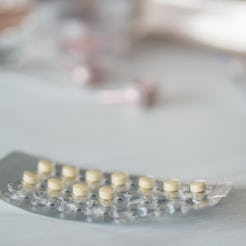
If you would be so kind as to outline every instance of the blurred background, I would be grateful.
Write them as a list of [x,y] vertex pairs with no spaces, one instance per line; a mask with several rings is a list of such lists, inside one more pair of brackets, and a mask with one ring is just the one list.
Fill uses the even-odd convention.
[[[120,169],[121,162],[129,166],[129,172],[145,172],[158,175],[158,167],[172,167],[178,163],[178,167],[190,173],[190,163],[194,163],[199,171],[203,162],[229,162],[238,158],[246,143],[244,133],[245,99],[246,5],[245,1],[174,0],[73,0],[69,1],[61,0],[0,0],[0,87],[1,113],[2,155],[16,148],[69,161],[88,161],[106,168]],[[169,173],[176,176],[180,173],[175,168],[170,168]],[[209,175],[214,174],[206,169]]]
[[[160,230],[149,228],[149,233],[143,236],[141,230],[130,231],[126,229],[113,231],[118,237],[139,244],[138,234],[147,243],[155,242],[161,244],[165,238],[168,242],[175,242],[177,235],[191,245],[214,245],[215,239],[218,244],[230,245],[237,240],[237,245],[246,241],[237,239],[244,238],[246,221],[244,205],[246,201],[245,193],[246,171],[245,167],[246,155],[246,58],[246,2],[237,0],[54,0],[0,0],[0,155],[3,156],[9,152],[16,149],[70,163],[107,170],[121,170],[131,173],[152,175],[161,178],[179,178],[183,180],[204,179],[211,181],[232,181],[235,189],[229,201],[222,205],[222,209],[217,208],[214,213],[192,217],[192,223],[187,225],[183,222],[170,225],[168,237]],[[109,245],[115,243],[110,227],[99,233],[95,240],[107,240]],[[13,230],[13,224],[7,224],[9,208],[2,210],[3,231]],[[43,218],[40,224],[41,233],[48,233]],[[86,243],[94,241],[88,237],[93,231],[93,227],[87,225],[88,235]],[[190,234],[200,225],[204,226],[197,231],[197,238]],[[14,245],[16,238],[23,239],[24,235],[19,232],[18,237],[11,239]],[[81,242],[79,238],[73,237],[74,242]],[[21,223],[26,223],[23,215]],[[59,221],[53,223],[58,226]]]
[[[127,66],[125,59],[132,60],[128,57],[138,52],[137,58],[143,52],[154,54],[151,50],[160,45],[158,54],[163,53],[163,62],[166,61],[164,48],[174,44],[190,49],[205,50],[222,56],[229,67],[224,70],[236,79],[244,77],[245,63],[244,55],[246,50],[245,17],[246,6],[244,1],[177,0],[173,1],[167,0],[90,0],[73,0],[69,1],[61,0],[0,0],[0,58],[1,66],[27,73],[34,74],[45,70],[46,77],[58,80],[62,83],[69,83],[82,87],[86,85],[102,85],[104,81],[116,83],[120,80],[159,80],[158,76],[151,75],[154,66],[150,67],[149,71],[138,71],[136,66]],[[156,61],[156,57],[145,57],[143,63],[147,60],[151,63]]]
[[[244,133],[245,99],[246,5],[245,1],[174,0],[73,0],[69,1],[61,0],[0,0],[0,71],[1,115],[2,154],[15,149],[20,149],[70,161],[91,161],[106,168],[118,169],[121,162],[129,166],[129,171],[158,173],[158,168],[152,169],[153,165],[173,167],[174,163],[180,163],[179,167],[190,173],[190,163],[195,163],[199,171],[203,162],[225,162],[235,161],[243,150],[246,143]],[[174,167],[168,171],[175,176],[180,173]]]

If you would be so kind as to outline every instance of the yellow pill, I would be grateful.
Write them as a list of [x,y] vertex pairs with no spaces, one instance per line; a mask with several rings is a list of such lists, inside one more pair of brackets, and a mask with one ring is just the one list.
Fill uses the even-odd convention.
[[127,184],[128,180],[128,175],[122,172],[115,172],[117,173],[113,173],[111,177],[111,182],[113,186],[123,186]]
[[86,181],[90,183],[99,183],[102,179],[102,172],[100,170],[96,169],[91,169],[93,170],[87,170],[86,173]]
[[75,197],[85,197],[87,196],[89,192],[89,188],[87,183],[81,182],[74,184],[72,190],[74,198]]
[[110,186],[102,186],[99,190],[99,198],[103,200],[113,200],[114,198],[114,189]]
[[144,176],[139,178],[139,182],[138,183],[140,188],[144,190],[151,190],[153,189],[155,184],[155,180],[151,177]]
[[73,166],[70,166],[66,165],[68,166],[63,166],[62,169],[62,175],[64,178],[73,179],[77,177],[79,173],[79,171],[77,167]]
[[54,171],[55,167],[55,164],[52,162],[48,160],[40,160],[38,164],[38,173],[41,174],[50,174]]
[[165,180],[163,183],[163,185],[164,191],[169,192],[174,192],[178,191],[180,186],[180,182],[176,179],[171,179],[169,180]]
[[63,190],[64,186],[64,185],[61,179],[57,178],[50,178],[48,181],[48,189],[52,191],[59,191]]
[[205,181],[201,181],[197,180],[199,181],[195,181],[190,184],[190,191],[193,193],[197,193],[204,192],[206,188],[206,183]]
[[36,185],[38,182],[38,177],[36,173],[31,171],[24,171],[23,176],[23,181],[25,184],[32,185]]

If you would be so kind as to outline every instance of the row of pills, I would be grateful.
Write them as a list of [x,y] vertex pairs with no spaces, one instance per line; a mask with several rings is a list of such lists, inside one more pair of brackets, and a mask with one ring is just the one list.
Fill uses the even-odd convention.
[[[74,197],[83,197],[87,196],[89,192],[89,188],[88,184],[95,183],[100,183],[103,178],[103,173],[99,170],[87,170],[85,174],[85,178],[86,182],[80,182],[73,184],[72,188],[72,192]],[[37,172],[25,171],[23,175],[23,183],[32,186],[37,185],[40,175],[52,176],[55,170],[55,164],[52,162],[46,160],[42,160],[38,163]],[[126,186],[129,180],[128,175],[122,172],[118,172],[111,175],[111,182],[113,187],[119,187]],[[138,185],[141,190],[146,191],[152,191],[155,187],[155,179],[151,177],[143,176],[138,178]],[[66,179],[76,179],[79,174],[79,169],[73,166],[62,166],[62,177]],[[165,192],[177,192],[180,188],[180,182],[175,179],[171,179],[163,181],[163,188]],[[60,191],[64,189],[64,183],[62,179],[56,178],[49,178],[47,184],[48,189],[52,191]],[[99,198],[106,200],[110,200],[114,198],[114,189],[110,186],[104,186],[99,189]],[[190,191],[193,193],[203,193],[206,188],[206,183],[203,181],[196,181],[190,184]]]

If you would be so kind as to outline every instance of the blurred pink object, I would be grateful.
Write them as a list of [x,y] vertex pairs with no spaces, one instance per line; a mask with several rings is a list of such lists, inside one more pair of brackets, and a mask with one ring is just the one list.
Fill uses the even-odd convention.
[[100,93],[100,99],[103,104],[111,105],[112,104],[136,104],[148,107],[152,106],[157,102],[158,92],[157,86],[155,84],[144,81],[139,81],[136,86],[129,87],[124,89],[119,89],[105,90],[101,92]]
[[99,65],[93,64],[83,64],[79,65],[78,63],[72,70],[72,78],[75,83],[80,86],[94,86],[100,84],[103,80],[105,76],[105,72],[103,70]]

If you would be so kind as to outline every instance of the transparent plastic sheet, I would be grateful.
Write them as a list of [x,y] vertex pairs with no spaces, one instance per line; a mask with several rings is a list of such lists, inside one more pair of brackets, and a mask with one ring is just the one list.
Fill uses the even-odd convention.
[[56,218],[80,221],[85,222],[122,224],[137,223],[155,221],[161,221],[167,214],[185,214],[192,210],[196,210],[214,206],[218,204],[220,200],[228,195],[231,189],[231,185],[229,182],[225,183],[210,184],[206,182],[204,192],[192,193],[190,183],[180,183],[178,190],[174,192],[168,192],[163,189],[163,180],[155,179],[153,189],[145,192],[139,188],[141,176],[133,175],[128,175],[128,180],[124,188],[114,188],[114,197],[109,201],[103,203],[99,196],[100,188],[104,186],[112,186],[112,173],[103,172],[101,182],[96,186],[89,186],[89,190],[88,195],[79,200],[73,199],[72,188],[73,185],[80,182],[85,182],[86,169],[78,169],[78,175],[72,181],[64,182],[64,188],[55,196],[48,192],[47,185],[47,180],[51,178],[60,178],[62,174],[62,169],[63,165],[59,163],[55,163],[55,170],[50,177],[42,178],[42,180],[39,176],[38,183],[34,186],[23,187],[22,175],[25,170],[36,172],[40,158],[31,156],[20,152],[13,152],[0,161],[0,198],[10,204],[31,212]]

